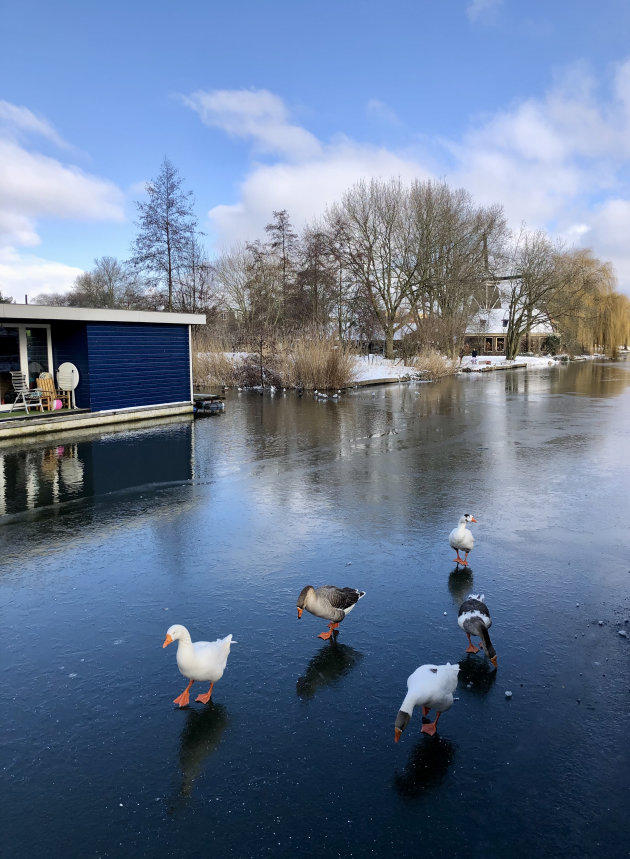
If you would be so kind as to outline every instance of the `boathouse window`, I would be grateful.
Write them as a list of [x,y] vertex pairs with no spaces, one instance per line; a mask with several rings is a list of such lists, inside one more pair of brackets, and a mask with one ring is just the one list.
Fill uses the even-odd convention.
[[503,327],[506,328],[507,328],[509,320],[504,318],[502,321]]
[[500,352],[504,351],[505,347],[505,338],[501,337],[498,337],[496,343],[496,352]]
[[493,350],[493,338],[491,337],[486,337],[485,340],[485,346],[484,348],[486,353],[494,351]]
[[20,370],[20,355],[19,332],[18,327],[8,327],[2,326],[0,329],[0,398],[3,404],[5,401],[5,394],[13,390],[11,380],[10,372]]
[[36,379],[41,371],[51,372],[52,362],[52,353],[50,331],[50,325],[46,324],[25,325],[18,323],[14,325],[0,325],[0,407],[7,406],[14,400],[14,393],[9,371],[22,371],[28,380],[31,388],[36,387]]

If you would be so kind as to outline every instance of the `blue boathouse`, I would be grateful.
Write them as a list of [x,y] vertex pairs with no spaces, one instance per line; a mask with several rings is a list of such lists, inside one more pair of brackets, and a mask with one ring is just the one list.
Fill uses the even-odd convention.
[[193,411],[191,326],[205,324],[205,315],[32,305],[0,304],[0,413],[10,410],[12,399],[11,371],[23,371],[32,388],[37,387],[37,378],[41,372],[51,373],[56,379],[58,367],[69,362],[79,373],[74,393],[74,405],[78,409],[101,413],[160,409],[161,413]]

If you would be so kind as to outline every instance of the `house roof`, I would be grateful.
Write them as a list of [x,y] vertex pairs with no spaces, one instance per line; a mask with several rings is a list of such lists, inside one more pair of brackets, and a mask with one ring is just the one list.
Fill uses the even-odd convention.
[[54,306],[0,303],[0,321],[14,319],[38,321],[44,322],[53,321],[106,322],[167,324],[173,325],[177,324],[202,325],[206,323],[206,314],[198,314],[163,312]]
[[[475,334],[504,335],[507,329],[507,324],[503,324],[508,318],[508,310],[500,307],[487,311],[479,311],[475,318],[466,328],[466,334]],[[548,322],[540,321],[531,326],[530,333],[535,334],[549,334],[553,333],[553,326]]]

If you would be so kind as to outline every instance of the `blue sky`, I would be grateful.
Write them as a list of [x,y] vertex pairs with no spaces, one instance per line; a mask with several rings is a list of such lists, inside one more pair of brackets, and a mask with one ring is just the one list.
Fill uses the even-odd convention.
[[468,189],[479,203],[502,203],[513,227],[545,228],[570,246],[589,245],[600,258],[614,262],[621,290],[630,294],[630,3],[623,1],[405,0],[350,2],[183,2],[178,6],[158,0],[111,0],[107,3],[30,0],[5,0],[0,16],[3,48],[0,58],[0,290],[17,298],[69,287],[78,273],[103,254],[126,258],[135,232],[136,201],[167,155],[194,192],[198,217],[211,255],[241,240],[261,237],[274,209],[287,208],[296,227],[316,218],[353,183],[364,176],[441,179]]

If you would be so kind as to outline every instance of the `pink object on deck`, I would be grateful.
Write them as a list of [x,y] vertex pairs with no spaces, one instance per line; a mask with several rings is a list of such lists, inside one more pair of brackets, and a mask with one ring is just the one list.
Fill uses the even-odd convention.
[[61,409],[63,406],[62,400],[56,399],[54,401],[54,409],[57,410]]

